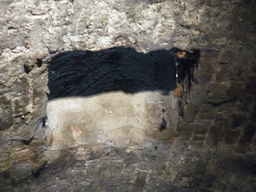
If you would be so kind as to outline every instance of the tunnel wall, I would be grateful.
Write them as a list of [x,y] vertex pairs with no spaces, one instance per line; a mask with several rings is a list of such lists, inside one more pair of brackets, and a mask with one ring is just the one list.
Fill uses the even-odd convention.
[[[256,104],[255,95],[256,85],[255,76],[256,72],[255,61],[255,2],[242,0],[226,1],[214,0],[188,1],[184,0],[170,1],[99,1],[65,0],[25,1],[3,0],[0,4],[1,25],[0,56],[1,72],[0,116],[1,162],[1,171],[6,170],[18,163],[14,161],[10,163],[9,158],[19,158],[26,161],[27,154],[35,153],[26,145],[35,134],[40,137],[40,127],[43,126],[48,90],[48,67],[50,59],[54,54],[78,49],[96,51],[113,47],[128,46],[139,52],[147,52],[160,49],[168,49],[175,47],[186,50],[199,49],[201,54],[200,61],[189,79],[185,79],[182,85],[184,91],[180,100],[180,124],[177,129],[179,136],[188,146],[203,149],[208,148],[241,154],[250,153],[255,153],[256,142],[255,131],[255,118]],[[43,164],[36,156],[33,161]]]
[[[191,126],[190,131],[185,131],[192,142],[194,136],[190,138],[191,131],[204,124],[212,125],[200,133],[201,143],[205,141],[206,132],[214,134],[208,138],[212,146],[217,144],[221,136],[226,135],[224,140],[228,143],[242,143],[247,146],[247,139],[251,140],[254,132],[255,101],[253,97],[254,93],[255,79],[253,35],[255,22],[250,19],[253,15],[252,11],[248,14],[244,10],[253,10],[254,3],[250,1],[210,1],[195,1],[191,2],[181,1],[122,1],[116,4],[112,1],[88,2],[78,1],[12,1],[6,0],[1,2],[1,22],[3,26],[1,33],[2,38],[0,43],[1,53],[1,133],[2,140],[15,138],[20,139],[30,139],[33,135],[45,115],[45,104],[48,91],[47,82],[47,57],[54,53],[77,49],[88,50],[99,50],[112,47],[125,46],[133,47],[140,52],[146,52],[159,49],[167,49],[174,47],[189,50],[195,48],[200,49],[202,53],[202,58],[195,76],[196,83],[191,89],[191,94],[186,96],[190,98],[189,105],[184,108],[184,127]],[[226,130],[236,126],[234,130]],[[186,130],[182,125],[180,130]],[[187,86],[191,87],[189,81]]]

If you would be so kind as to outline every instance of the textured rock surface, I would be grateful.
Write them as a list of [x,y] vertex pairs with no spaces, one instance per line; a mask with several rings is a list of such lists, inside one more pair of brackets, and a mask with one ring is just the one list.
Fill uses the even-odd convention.
[[[2,27],[0,31],[0,94],[0,163],[1,189],[21,191],[55,191],[68,191],[73,190],[88,191],[92,190],[101,191],[188,191],[255,191],[255,162],[256,140],[255,132],[256,126],[255,113],[256,109],[255,90],[256,83],[255,32],[255,2],[250,0],[214,1],[195,0],[159,1],[150,0],[138,1],[112,0],[98,1],[68,0],[22,1],[2,0],[0,4],[0,22]],[[98,51],[118,46],[129,46],[140,52],[146,53],[150,51],[175,47],[187,50],[199,49],[201,54],[200,61],[195,73],[187,72],[188,76],[183,83],[184,93],[179,100],[181,119],[177,129],[179,133],[177,137],[159,141],[142,148],[124,148],[110,145],[80,146],[59,151],[49,151],[42,137],[43,129],[48,89],[48,68],[52,57],[59,53],[67,53],[76,49]]]

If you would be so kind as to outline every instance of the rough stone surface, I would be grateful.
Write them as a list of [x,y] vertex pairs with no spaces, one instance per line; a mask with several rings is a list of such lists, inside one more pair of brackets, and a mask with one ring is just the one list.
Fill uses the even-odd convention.
[[[214,1],[200,0],[179,0],[171,1],[143,0],[123,1],[115,0],[87,1],[79,0],[61,0],[27,1],[1,0],[0,5],[0,37],[0,183],[0,188],[7,191],[87,191],[255,191],[256,117],[255,81],[256,73],[255,43],[256,37],[255,2],[251,0]],[[183,94],[178,100],[180,117],[177,133],[142,147],[126,147],[107,144],[83,145],[51,151],[51,134],[49,142],[45,142],[44,137],[47,132],[46,111],[47,95],[50,89],[56,97],[60,97],[64,90],[55,86],[65,86],[65,62],[55,71],[61,78],[48,84],[48,79],[53,77],[50,70],[55,56],[72,54],[76,58],[76,50],[82,51],[89,50],[95,53],[122,46],[130,47],[139,54],[175,47],[186,50],[199,49],[200,59],[197,67],[188,67],[187,75],[182,82]],[[71,130],[71,135],[76,136],[79,132],[74,126]],[[77,76],[67,72],[69,78],[74,77],[77,83]],[[92,89],[92,95],[96,93],[98,89]],[[95,78],[95,86],[100,79]],[[96,57],[103,60],[108,58]],[[67,60],[66,64],[73,62]],[[79,85],[75,90],[79,90]]]

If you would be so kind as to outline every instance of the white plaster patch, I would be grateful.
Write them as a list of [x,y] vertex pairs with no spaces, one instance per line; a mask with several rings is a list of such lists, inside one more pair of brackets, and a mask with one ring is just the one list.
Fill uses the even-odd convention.
[[[118,146],[141,145],[146,142],[161,138],[156,138],[157,134],[159,134],[159,129],[158,129],[162,122],[162,118],[166,118],[167,122],[167,132],[175,130],[178,119],[178,112],[176,104],[176,99],[173,98],[173,93],[168,96],[163,96],[157,92],[142,92],[134,94],[126,94],[122,92],[115,92],[97,95],[90,97],[78,97],[57,99],[49,102],[47,106],[48,128],[46,134],[48,137],[50,142],[51,137],[52,149],[59,149],[74,146],[78,144],[86,144],[93,145],[111,142]],[[172,115],[168,118],[168,114],[161,114],[163,106]]]

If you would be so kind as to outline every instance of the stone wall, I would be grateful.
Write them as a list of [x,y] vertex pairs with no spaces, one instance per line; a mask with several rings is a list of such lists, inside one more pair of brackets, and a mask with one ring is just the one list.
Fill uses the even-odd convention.
[[[211,29],[208,34],[209,45],[219,50],[202,50],[201,55],[200,63],[196,71],[193,84],[190,93],[183,100],[187,102],[184,112],[184,118],[180,128],[181,132],[186,132],[189,143],[198,147],[207,146],[221,148],[226,145],[230,146],[230,150],[238,153],[255,152],[255,96],[255,84],[256,80],[255,71],[255,47],[251,43],[255,41],[254,28],[255,21],[252,21],[253,16],[252,12],[255,4],[248,2],[229,10],[224,4],[221,9],[225,9],[225,13],[221,14],[218,6],[212,9],[208,13],[212,17],[204,17],[204,20],[211,25],[211,21],[215,17],[216,26]],[[248,12],[244,10],[252,8],[252,10]],[[199,24],[198,28],[202,27]]]
[[[146,52],[159,49],[168,49],[174,46],[186,49],[190,49],[190,41],[193,36],[200,36],[200,32],[193,28],[184,27],[179,20],[190,20],[184,17],[185,6],[189,6],[195,11],[195,5],[189,5],[182,1],[136,1],[132,2],[128,1],[91,1],[89,2],[79,1],[1,1],[1,22],[3,26],[2,30],[0,31],[2,38],[0,45],[1,49],[1,71],[2,81],[1,85],[3,109],[1,113],[1,130],[3,130],[1,136],[2,140],[11,139],[23,139],[27,140],[34,136],[37,128],[41,126],[41,121],[44,116],[46,96],[48,92],[47,83],[47,79],[48,73],[47,68],[49,59],[53,53],[55,53],[77,49],[94,51],[119,46],[127,46],[135,48],[138,52]],[[202,11],[200,7],[198,10],[199,17]],[[197,18],[198,23],[202,18]]]
[[[53,190],[57,179],[53,175],[50,182],[42,176],[41,182],[34,180],[32,185],[16,182],[22,179],[32,179],[28,175],[36,176],[46,165],[41,152],[44,148],[42,138],[41,128],[44,124],[45,110],[48,90],[48,68],[51,58],[56,54],[76,50],[86,50],[97,51],[114,47],[124,46],[133,47],[136,51],[146,53],[150,51],[175,47],[186,50],[198,49],[201,55],[198,66],[195,70],[192,85],[189,78],[182,84],[184,92],[180,99],[181,115],[180,123],[177,129],[178,135],[166,153],[166,148],[160,145],[160,153],[145,151],[132,153],[128,151],[125,156],[119,156],[119,151],[114,151],[109,159],[116,157],[115,161],[104,161],[105,156],[101,159],[104,149],[98,153],[85,149],[71,150],[71,159],[88,161],[87,168],[88,173],[82,172],[83,166],[77,163],[62,175],[66,183],[71,183],[70,176],[76,171],[94,181],[96,186],[109,186],[104,190],[111,190],[111,184],[103,179],[101,184],[97,179],[102,172],[95,173],[94,167],[100,164],[103,170],[110,164],[127,175],[116,179],[118,183],[122,177],[127,182],[118,187],[126,187],[130,189],[153,189],[159,185],[161,190],[181,190],[187,187],[211,191],[222,191],[239,190],[254,191],[255,184],[256,119],[256,105],[255,92],[256,88],[255,45],[256,32],[255,27],[255,2],[251,0],[214,1],[200,0],[177,0],[173,1],[165,0],[132,0],[109,0],[95,1],[73,0],[19,0],[1,0],[0,5],[0,22],[2,27],[0,31],[0,142],[0,166],[1,178],[9,178],[1,184],[9,189],[13,188],[32,189],[36,190],[36,186],[48,186],[49,190]],[[120,159],[125,159],[131,171],[121,168]],[[88,189],[100,190],[83,183],[78,179],[73,181]],[[46,170],[46,174],[50,174],[57,165],[53,164]],[[145,164],[138,164],[140,152],[144,158]],[[159,157],[159,164],[155,165],[153,159]],[[62,165],[55,170],[62,174]],[[146,158],[152,158],[152,162]]]

